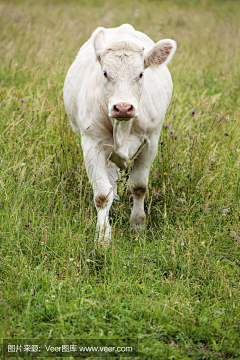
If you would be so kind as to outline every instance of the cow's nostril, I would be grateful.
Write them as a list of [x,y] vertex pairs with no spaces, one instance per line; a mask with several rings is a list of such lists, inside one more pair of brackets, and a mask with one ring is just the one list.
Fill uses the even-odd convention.
[[115,104],[113,109],[115,110],[113,111],[119,113],[119,110]]
[[133,106],[132,105],[128,108],[127,112],[132,112],[133,110]]

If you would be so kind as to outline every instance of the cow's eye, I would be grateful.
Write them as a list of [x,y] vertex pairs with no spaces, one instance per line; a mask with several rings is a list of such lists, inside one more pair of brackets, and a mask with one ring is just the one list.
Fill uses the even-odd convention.
[[139,76],[139,78],[142,78],[144,74],[142,71]]
[[107,72],[105,71],[103,71],[103,74],[105,78],[109,77],[107,76]]

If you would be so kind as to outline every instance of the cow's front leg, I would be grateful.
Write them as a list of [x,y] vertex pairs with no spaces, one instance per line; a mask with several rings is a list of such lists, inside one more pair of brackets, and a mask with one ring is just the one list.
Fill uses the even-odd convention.
[[144,145],[141,151],[134,160],[134,164],[131,172],[129,182],[131,190],[133,197],[133,207],[130,219],[132,226],[137,229],[141,228],[145,223],[144,200],[145,195],[147,191],[148,183],[149,172],[152,164],[157,152],[158,146],[158,138],[154,137],[153,139]]
[[100,243],[109,243],[111,236],[111,228],[109,222],[109,210],[111,206],[113,199],[113,188],[109,180],[108,174],[107,163],[106,164],[108,154],[100,147],[90,141],[84,140],[86,141],[82,141],[82,145],[87,173],[90,181],[92,185],[94,194],[94,200],[95,206],[97,210],[97,228],[98,238]]

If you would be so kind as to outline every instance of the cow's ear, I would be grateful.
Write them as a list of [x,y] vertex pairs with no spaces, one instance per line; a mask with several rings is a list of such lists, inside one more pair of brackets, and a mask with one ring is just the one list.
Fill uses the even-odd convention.
[[100,63],[102,51],[104,46],[104,28],[99,28],[94,35],[94,47],[96,55],[97,58]]
[[145,67],[146,68],[150,66],[163,64],[164,63],[166,64],[170,62],[177,48],[177,45],[175,41],[170,39],[164,39],[166,40],[161,40],[154,45],[154,47],[146,52],[144,59],[144,63]]

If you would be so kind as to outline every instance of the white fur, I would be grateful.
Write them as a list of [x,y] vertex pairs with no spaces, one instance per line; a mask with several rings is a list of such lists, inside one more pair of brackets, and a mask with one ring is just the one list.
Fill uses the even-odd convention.
[[[145,185],[147,189],[149,171],[157,152],[159,136],[167,109],[171,99],[173,84],[166,63],[170,61],[176,49],[176,42],[169,39],[160,41],[156,44],[146,35],[137,31],[130,25],[125,24],[117,28],[109,29],[99,28],[94,31],[91,37],[81,48],[75,60],[67,73],[63,91],[65,107],[73,129],[81,136],[83,151],[87,173],[93,187],[95,204],[99,195],[106,196],[108,201],[100,208],[96,206],[98,213],[97,229],[100,235],[100,241],[110,239],[111,231],[108,219],[108,215],[113,198],[117,198],[117,182],[119,166],[123,168],[138,154],[134,160],[129,182],[133,190]],[[136,110],[135,117],[120,121],[112,116],[113,105],[124,102],[133,105]],[[134,203],[131,218],[132,223],[138,226],[144,217],[144,198],[138,196],[133,192]],[[158,52],[164,55],[164,47],[167,43],[172,49],[167,56],[158,56]],[[140,72],[144,72],[143,78],[139,78]],[[107,79],[104,75],[104,70],[107,74]]]

